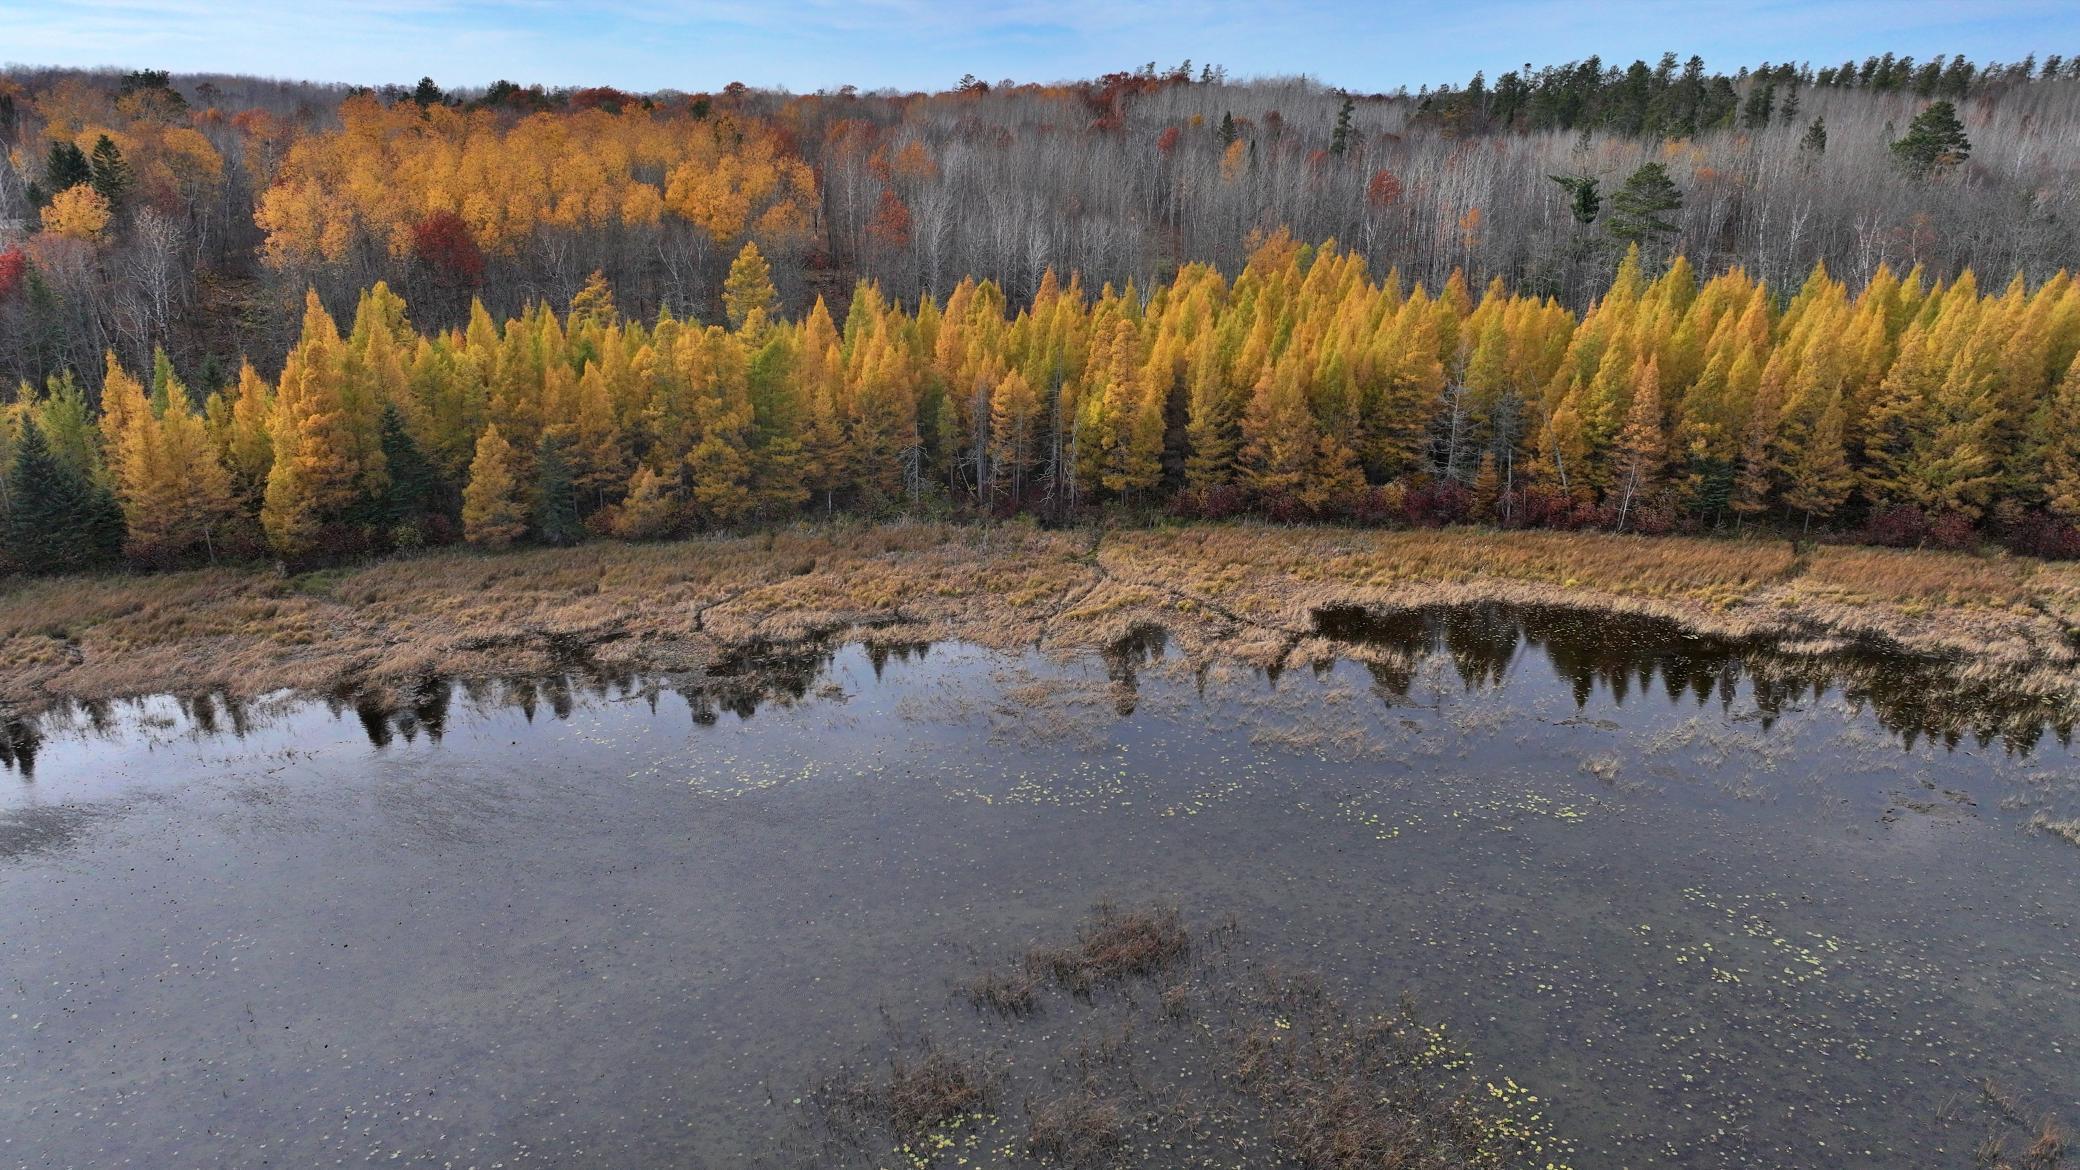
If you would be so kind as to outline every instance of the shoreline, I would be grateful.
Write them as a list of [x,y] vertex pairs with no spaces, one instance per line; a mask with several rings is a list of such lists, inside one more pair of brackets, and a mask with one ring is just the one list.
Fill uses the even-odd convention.
[[1387,611],[1472,603],[1561,606],[1672,620],[1690,632],[1818,655],[1858,646],[1945,661],[1962,679],[2080,705],[2080,567],[2020,558],[1826,545],[1795,552],[1787,542],[1464,529],[1384,530],[1232,524],[1046,531],[1020,523],[987,526],[900,522],[813,527],[655,544],[600,543],[490,554],[448,549],[287,577],[255,567],[13,581],[0,595],[0,704],[16,718],[68,703],[118,700],[150,694],[391,694],[426,677],[483,678],[550,673],[580,658],[607,669],[665,674],[699,672],[745,650],[822,639],[963,640],[998,649],[1099,652],[1153,625],[1185,658],[1279,669],[1354,650],[1315,631],[1314,613],[1333,606]]

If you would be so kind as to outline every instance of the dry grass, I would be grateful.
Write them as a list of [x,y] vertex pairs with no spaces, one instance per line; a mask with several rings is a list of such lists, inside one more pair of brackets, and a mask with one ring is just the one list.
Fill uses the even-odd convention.
[[1056,1099],[1031,1105],[1026,1148],[1048,1164],[1079,1168],[1107,1165],[1116,1161],[1125,1142],[1126,1116],[1121,1104],[1085,1088]]
[[1108,904],[1098,905],[1072,945],[1034,948],[1025,957],[1026,972],[1044,977],[1076,995],[1086,997],[1102,985],[1137,978],[1149,978],[1178,967],[1190,956],[1191,940],[1175,907],[1122,910]]
[[935,1049],[916,1062],[899,1060],[893,1065],[888,1080],[874,1095],[874,1107],[892,1132],[905,1142],[914,1141],[934,1128],[988,1108],[992,1097],[988,1080],[978,1067]]
[[609,543],[492,555],[446,550],[298,577],[235,569],[12,582],[0,594],[0,702],[27,711],[63,699],[103,699],[169,690],[248,697],[283,688],[319,693],[400,690],[430,675],[490,679],[558,669],[580,652],[609,670],[666,672],[702,670],[739,645],[894,626],[907,639],[958,637],[990,646],[1104,650],[1139,630],[1158,629],[1190,661],[1285,665],[1312,632],[1312,611],[1328,604],[1386,608],[1482,600],[1597,606],[1673,618],[1703,632],[1800,640],[1876,638],[2009,674],[2026,674],[2046,694],[2080,681],[2080,658],[2067,634],[2080,624],[2080,570],[2020,559],[1830,547],[1799,558],[1788,544],[1559,533],[1399,532],[1223,525],[1108,532],[1046,532],[1019,524],[995,527],[898,524],[828,527],[650,545]]
[[2057,820],[2040,811],[2030,821],[2031,828],[2058,838],[2076,846],[2080,846],[2080,819]]
[[969,1002],[979,1011],[991,1012],[1003,1018],[1018,1018],[1032,1014],[1038,1007],[1038,980],[1029,972],[1022,971],[1009,974],[988,970],[967,983],[962,990]]

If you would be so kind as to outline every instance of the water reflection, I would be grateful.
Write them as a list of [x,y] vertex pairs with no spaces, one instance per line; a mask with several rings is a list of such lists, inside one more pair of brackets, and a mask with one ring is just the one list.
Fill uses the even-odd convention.
[[9,717],[0,722],[0,766],[19,772],[25,779],[33,777],[36,756],[42,738],[34,719],[20,717]]
[[1379,612],[1351,606],[1318,609],[1314,626],[1320,636],[1369,648],[1366,664],[1383,699],[1404,704],[1428,659],[1443,654],[1468,690],[1497,689],[1528,650],[1536,650],[1571,688],[1578,707],[1602,691],[1618,704],[1659,690],[1669,702],[1732,703],[1745,679],[1766,730],[1788,708],[1838,691],[1857,710],[1867,709],[1910,747],[1925,736],[1953,748],[1969,737],[1984,746],[1998,739],[2010,752],[2027,753],[2049,732],[2069,745],[2074,721],[2070,703],[2016,688],[2003,678],[1979,676],[1963,665],[1856,643],[1822,653],[1790,653],[1769,640],[1728,638],[1696,632],[1669,618],[1549,606],[1483,603]]
[[[1855,643],[1821,653],[1789,651],[1766,639],[1739,639],[1698,633],[1668,618],[1561,607],[1485,603],[1384,611],[1335,606],[1315,612],[1316,634],[1355,647],[1379,697],[1391,707],[1416,704],[1418,685],[1441,659],[1466,691],[1498,691],[1527,663],[1543,662],[1565,683],[1580,708],[1602,693],[1619,705],[1657,695],[1665,703],[1732,706],[1746,694],[1765,731],[1786,711],[1837,693],[1858,711],[1867,710],[1909,748],[1926,738],[1953,748],[1969,739],[2028,754],[2047,733],[2070,745],[2075,715],[2065,698],[2033,694],[1964,665]],[[793,642],[758,640],[732,647],[703,671],[652,677],[603,666],[584,653],[561,655],[567,669],[548,674],[459,680],[435,674],[395,687],[341,690],[324,701],[335,717],[353,716],[373,747],[442,739],[457,698],[479,709],[516,709],[531,723],[544,709],[557,720],[568,719],[585,699],[615,700],[672,693],[684,699],[696,725],[714,725],[725,712],[747,721],[769,703],[799,703],[827,679],[840,646],[834,637],[820,636]],[[120,731],[119,705],[162,731],[184,718],[189,733],[243,738],[281,706],[207,693],[175,698],[62,704],[39,715],[0,719],[0,767],[32,779],[38,754],[51,734],[112,735]],[[1099,654],[1117,716],[1132,716],[1140,700],[1141,674],[1167,654],[1168,634],[1160,625],[1141,622]],[[862,651],[877,680],[890,662],[923,662],[933,649],[928,642],[868,639]],[[1275,688],[1282,674],[1275,666],[1262,672]],[[1318,676],[1334,665],[1331,658],[1315,664]]]

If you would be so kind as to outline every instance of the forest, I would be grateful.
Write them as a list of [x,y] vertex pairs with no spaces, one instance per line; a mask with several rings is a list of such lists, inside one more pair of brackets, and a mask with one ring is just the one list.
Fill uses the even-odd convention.
[[1756,66],[1725,75],[1671,56],[1618,69],[1594,60],[1375,95],[1181,65],[1051,86],[965,79],[944,93],[625,93],[612,89],[329,87],[246,78],[14,69],[0,78],[0,479],[11,569],[48,572],[126,559],[148,567],[268,555],[299,563],[422,544],[648,538],[841,512],[1075,517],[1107,510],[1185,516],[1713,532],[1759,524],[1898,544],[1999,542],[2041,556],[2080,553],[2080,294],[2077,290],[2080,58],[1979,65],[1960,58]]

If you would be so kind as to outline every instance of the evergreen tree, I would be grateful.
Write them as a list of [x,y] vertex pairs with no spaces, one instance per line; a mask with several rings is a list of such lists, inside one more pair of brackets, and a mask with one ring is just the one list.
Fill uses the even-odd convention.
[[1970,143],[1950,101],[1942,100],[1933,103],[1912,120],[1905,135],[1891,144],[1892,152],[1905,170],[1916,178],[1928,178],[1948,170],[1968,159],[1971,151]]
[[1775,109],[1775,87],[1773,83],[1764,82],[1752,85],[1742,110],[1742,118],[1747,129],[1765,129],[1769,124]]
[[1607,229],[1613,238],[1625,243],[1646,246],[1658,243],[1676,234],[1677,224],[1668,216],[1683,206],[1682,193],[1660,162],[1648,162],[1631,174],[1611,199],[1612,213],[1608,220]]
[[1814,156],[1823,155],[1827,148],[1828,136],[1823,117],[1815,117],[1800,140],[1800,150]]
[[132,183],[131,171],[120,150],[112,139],[105,134],[98,137],[91,153],[89,182],[114,212],[121,212]]
[[538,448],[536,464],[536,501],[533,520],[533,529],[538,539],[550,545],[567,545],[577,543],[584,535],[579,519],[576,494],[563,440],[553,435],[545,435]]
[[1595,177],[1586,175],[1573,176],[1551,175],[1550,179],[1568,192],[1570,197],[1569,207],[1570,213],[1577,223],[1586,226],[1593,223],[1601,211],[1601,198],[1598,181]]
[[394,402],[386,402],[382,411],[380,441],[389,480],[383,499],[381,519],[391,544],[398,547],[413,547],[425,541],[427,521],[443,511],[443,486],[438,468],[427,458],[407,428],[403,414]]
[[46,200],[60,192],[90,181],[93,177],[91,164],[86,154],[74,143],[64,140],[53,140],[48,153],[42,190]]
[[122,541],[121,519],[112,499],[80,472],[55,455],[35,418],[25,418],[6,475],[6,498],[12,503],[5,515],[6,560],[17,568],[30,573],[58,573],[75,571],[112,561]]
[[1346,95],[1339,110],[1332,133],[1330,153],[1337,156],[1345,155],[1356,139],[1356,132],[1352,124],[1354,109],[1354,101]]

